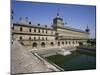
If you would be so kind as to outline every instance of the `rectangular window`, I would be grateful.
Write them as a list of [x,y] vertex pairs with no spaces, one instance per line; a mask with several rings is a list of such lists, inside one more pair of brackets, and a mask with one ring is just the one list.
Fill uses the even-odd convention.
[[46,39],[47,41],[47,36]]
[[42,36],[42,40],[44,40],[44,38]]
[[67,42],[66,43],[67,45]]
[[64,44],[64,42],[61,43]]
[[36,32],[36,29],[34,29],[34,32]]
[[34,40],[36,40],[36,37],[34,37]]
[[38,31],[40,34],[40,29]]
[[58,46],[60,46],[60,42],[58,42]]
[[22,36],[21,35],[19,39],[22,40]]
[[44,33],[44,30],[42,30],[42,33]]
[[69,40],[69,44],[71,44],[71,42]]
[[46,32],[47,34],[47,29]]
[[31,32],[31,28],[30,27],[29,32]]
[[40,37],[38,37],[38,40],[40,40]]
[[31,40],[31,37],[29,37],[29,40]]
[[22,31],[22,27],[20,27],[20,31]]

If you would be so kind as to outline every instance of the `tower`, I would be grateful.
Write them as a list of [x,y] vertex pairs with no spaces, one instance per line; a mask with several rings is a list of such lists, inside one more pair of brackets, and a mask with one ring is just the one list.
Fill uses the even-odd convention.
[[87,25],[87,28],[85,30],[88,34],[90,31],[90,30]]
[[59,27],[63,27],[64,25],[62,17],[61,19],[59,15],[59,10],[57,11],[57,15],[53,20],[53,27],[55,28]]

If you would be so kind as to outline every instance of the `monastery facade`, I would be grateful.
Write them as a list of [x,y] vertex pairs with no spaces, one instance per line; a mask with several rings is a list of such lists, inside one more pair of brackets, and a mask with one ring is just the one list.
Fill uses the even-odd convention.
[[77,46],[86,44],[88,39],[89,39],[89,30],[87,27],[86,30],[83,31],[81,30],[69,27],[66,27],[64,23],[62,17],[61,19],[58,12],[57,15],[53,20],[53,23],[52,28],[51,28],[46,25],[44,27],[39,24],[36,25],[32,25],[30,22],[26,24],[24,23],[13,23],[12,32],[12,39],[13,41],[16,40],[18,41],[24,46],[31,49],[36,49],[40,48],[38,49],[46,48],[50,48],[57,47],[57,48],[61,47],[59,48],[64,47],[77,47]]

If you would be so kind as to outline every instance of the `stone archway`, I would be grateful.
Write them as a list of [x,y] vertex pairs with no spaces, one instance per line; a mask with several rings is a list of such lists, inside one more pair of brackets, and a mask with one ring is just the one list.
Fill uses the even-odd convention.
[[53,46],[54,46],[54,42],[49,43]]
[[45,42],[42,42],[41,45],[43,47],[45,47]]
[[58,46],[60,46],[60,42],[58,42]]
[[35,41],[32,46],[35,47],[37,47],[37,43]]

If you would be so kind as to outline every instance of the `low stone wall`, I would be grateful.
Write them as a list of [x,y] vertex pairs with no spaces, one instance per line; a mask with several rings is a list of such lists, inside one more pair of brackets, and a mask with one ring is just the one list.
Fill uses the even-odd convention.
[[[33,53],[37,53],[42,56],[45,57],[51,56],[54,55],[59,54],[59,52],[64,52],[65,51],[65,52],[68,51],[75,51],[76,49],[76,47],[71,46],[69,47],[63,47],[59,48],[55,47],[56,48],[50,48],[39,50],[38,49],[30,51]],[[64,50],[64,51],[63,51],[63,50]]]
[[33,53],[34,55],[42,61],[43,61],[43,62],[47,67],[53,71],[64,71],[64,70],[55,64],[47,61],[46,59],[36,53]]
[[84,46],[80,46],[76,48],[79,50],[83,50],[94,51],[95,52],[96,51],[96,47],[88,47]]

